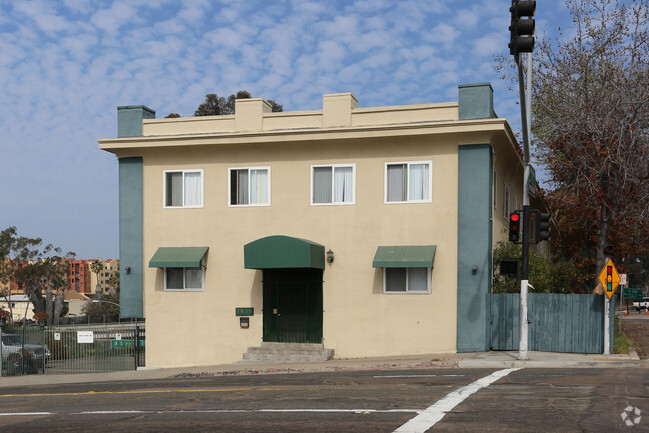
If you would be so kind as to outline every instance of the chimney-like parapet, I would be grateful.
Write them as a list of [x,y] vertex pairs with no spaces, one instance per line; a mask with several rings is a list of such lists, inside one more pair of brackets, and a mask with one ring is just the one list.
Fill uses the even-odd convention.
[[145,119],[155,119],[155,111],[143,105],[136,105],[132,106],[117,106],[118,114],[118,138],[127,137],[143,136],[142,121]]
[[261,98],[249,98],[245,99],[235,99],[235,131],[249,132],[262,131],[263,129],[263,114],[272,112],[272,107],[268,102]]
[[352,111],[358,107],[358,101],[352,93],[339,93],[337,94],[327,94],[323,95],[323,127],[337,127],[352,126]]
[[493,106],[493,90],[490,83],[477,83],[475,84],[464,84],[458,86],[459,120],[466,120],[488,118],[496,118]]

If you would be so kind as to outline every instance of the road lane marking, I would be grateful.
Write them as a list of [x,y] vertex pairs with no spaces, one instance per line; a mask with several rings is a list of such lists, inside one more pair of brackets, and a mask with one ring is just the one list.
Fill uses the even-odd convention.
[[375,378],[409,378],[430,377],[463,377],[466,375],[457,375],[451,374],[443,375],[427,374],[424,374],[420,375],[377,375],[372,377]]
[[259,409],[254,412],[298,413],[367,413],[418,413],[422,410],[414,409],[387,409],[383,410],[377,409]]
[[479,390],[488,386],[499,379],[506,376],[512,372],[521,368],[511,368],[497,371],[470,384],[452,392],[423,411],[415,417],[394,431],[394,433],[423,433],[432,427],[457,405],[461,403],[467,398]]
[[421,413],[421,409],[256,409],[252,410],[238,409],[208,409],[202,410],[199,409],[195,410],[136,410],[98,411],[68,412],[30,412],[8,413],[0,413],[0,416],[16,416],[71,415],[121,415],[144,414],[186,414],[207,413],[222,414],[233,413],[350,413],[359,414],[382,413]]
[[[318,387],[314,386],[308,387],[295,386],[259,387],[216,388],[208,389],[171,389],[149,390],[108,391],[93,391],[62,393],[41,393],[19,394],[0,394],[0,398],[33,397],[44,397],[79,396],[93,395],[91,396],[105,395],[151,394],[174,393],[196,393],[219,392],[259,391],[289,391],[293,390],[302,391],[316,391],[324,389],[349,389],[351,385],[324,385]],[[368,389],[376,389],[378,386],[356,386],[352,388],[359,390]]]
[[0,416],[28,416],[47,415],[53,415],[56,413],[50,412],[20,412],[16,413],[0,413]]

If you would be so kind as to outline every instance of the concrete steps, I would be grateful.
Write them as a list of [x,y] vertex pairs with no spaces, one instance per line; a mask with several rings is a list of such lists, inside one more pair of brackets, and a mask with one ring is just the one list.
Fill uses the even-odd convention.
[[334,353],[334,349],[325,349],[323,344],[305,343],[279,343],[263,342],[261,346],[255,347],[249,347],[247,352],[243,354],[243,360],[258,361],[280,361],[289,362],[293,361],[310,362],[326,361],[333,358]]

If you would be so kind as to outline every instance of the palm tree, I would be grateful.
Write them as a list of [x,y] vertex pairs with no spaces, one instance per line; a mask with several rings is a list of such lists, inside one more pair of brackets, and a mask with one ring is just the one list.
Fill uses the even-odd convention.
[[97,281],[96,292],[97,299],[101,299],[102,292],[100,283],[99,282],[99,274],[104,268],[103,262],[99,259],[97,259],[94,261],[89,265],[91,272],[95,273],[97,277]]

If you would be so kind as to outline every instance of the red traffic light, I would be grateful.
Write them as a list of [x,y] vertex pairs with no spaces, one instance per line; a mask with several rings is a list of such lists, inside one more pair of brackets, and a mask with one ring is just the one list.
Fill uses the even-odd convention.
[[509,241],[511,242],[518,243],[520,240],[520,230],[521,232],[520,220],[521,216],[519,212],[512,212],[509,217]]

